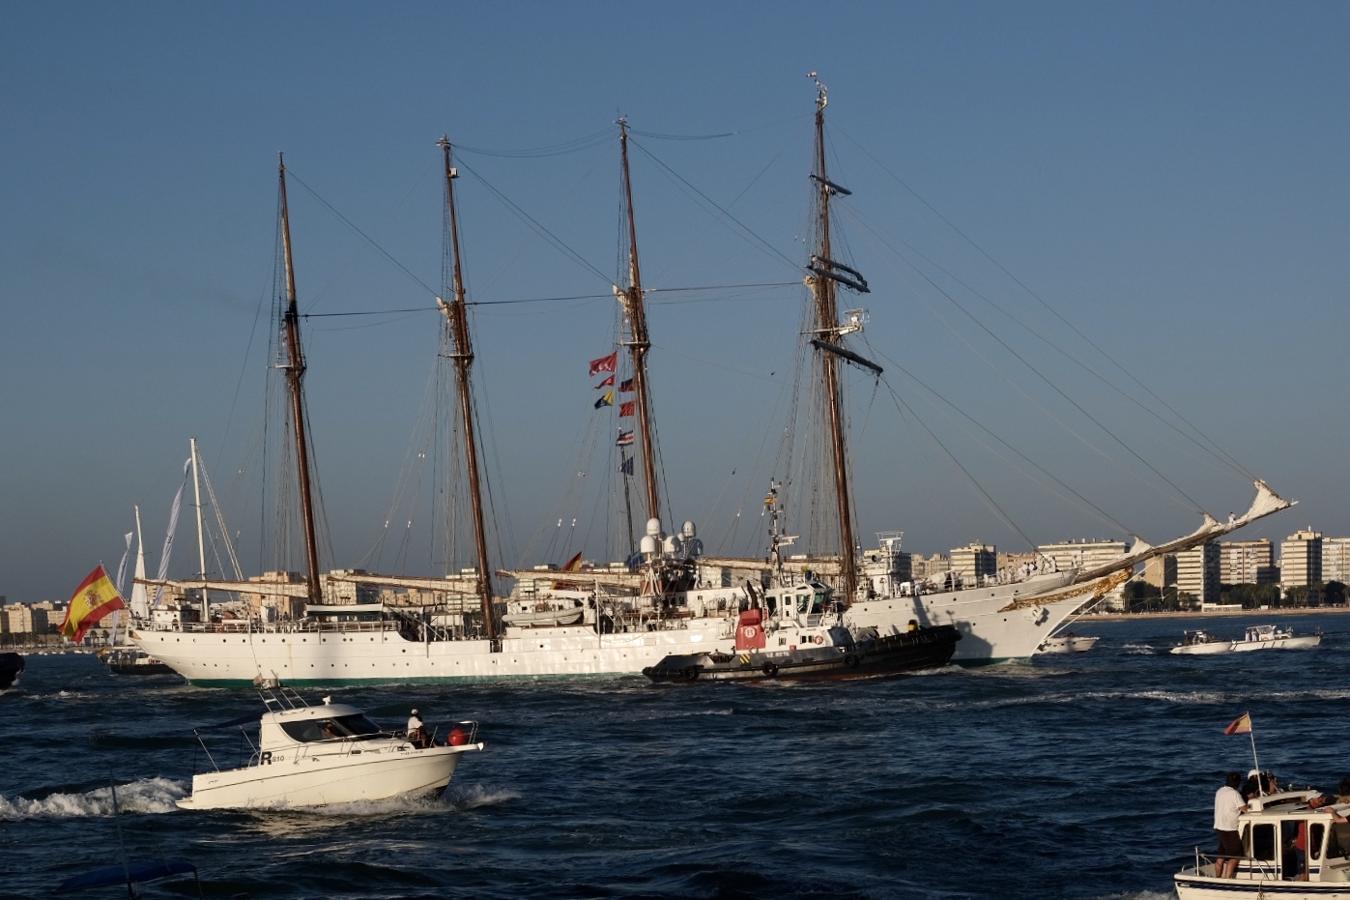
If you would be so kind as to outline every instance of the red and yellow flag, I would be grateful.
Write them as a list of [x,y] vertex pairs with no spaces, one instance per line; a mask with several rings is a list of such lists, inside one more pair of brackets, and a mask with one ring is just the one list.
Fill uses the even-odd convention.
[[125,608],[125,604],[101,563],[79,585],[69,603],[65,619],[60,628],[61,633],[76,644],[81,643],[85,633],[107,615],[116,610]]
[[1223,733],[1227,735],[1244,734],[1251,733],[1252,729],[1252,723],[1249,713],[1244,713],[1225,728]]

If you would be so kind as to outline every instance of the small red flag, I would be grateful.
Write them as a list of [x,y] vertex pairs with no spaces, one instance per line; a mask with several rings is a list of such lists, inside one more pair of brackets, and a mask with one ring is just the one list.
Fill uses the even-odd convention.
[[635,415],[635,401],[626,401],[620,404],[620,417],[631,417]]
[[617,357],[617,350],[609,355],[596,359],[591,360],[589,364],[589,375],[593,377],[598,374],[604,372],[608,372],[612,373],[616,371]]
[[611,374],[594,387],[598,390],[607,387],[612,387],[615,383],[615,374]]

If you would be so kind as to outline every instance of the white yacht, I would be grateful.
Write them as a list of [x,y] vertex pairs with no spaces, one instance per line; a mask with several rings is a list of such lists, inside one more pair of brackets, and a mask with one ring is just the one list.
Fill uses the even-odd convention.
[[1232,647],[1233,652],[1246,652],[1259,650],[1276,649],[1290,650],[1315,648],[1320,644],[1322,634],[1295,636],[1291,629],[1271,624],[1247,626],[1243,639],[1233,642]]
[[1053,654],[1061,654],[1080,653],[1090,651],[1101,638],[1097,636],[1080,635],[1072,632],[1062,632],[1048,637],[1038,648],[1038,653]]
[[1197,629],[1184,631],[1182,643],[1170,649],[1170,653],[1180,655],[1211,655],[1231,652],[1233,648],[1233,641],[1229,639],[1217,638],[1206,631]]
[[[1320,793],[1314,790],[1282,792],[1250,799],[1247,810],[1239,816],[1239,833],[1244,853],[1233,878],[1216,878],[1216,858],[1196,847],[1192,862],[1175,874],[1174,881],[1179,900],[1257,900],[1261,898],[1282,898],[1286,900],[1309,900],[1350,897],[1350,825],[1344,821],[1350,805],[1314,806]],[[1301,837],[1304,850],[1298,850],[1294,845]]]
[[281,809],[434,794],[447,786],[464,752],[482,750],[475,722],[457,722],[443,737],[434,730],[423,742],[413,736],[383,730],[356,707],[333,702],[326,697],[321,705],[310,706],[292,689],[277,686],[260,688],[266,709],[261,718],[256,743],[244,732],[252,752],[244,766],[222,770],[204,741],[200,742],[213,769],[193,776],[191,795],[176,802],[184,809]]

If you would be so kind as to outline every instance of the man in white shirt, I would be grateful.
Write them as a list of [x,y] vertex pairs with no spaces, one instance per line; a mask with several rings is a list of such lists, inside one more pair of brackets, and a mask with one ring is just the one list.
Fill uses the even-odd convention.
[[1248,808],[1238,788],[1241,783],[1241,775],[1234,771],[1227,775],[1225,785],[1216,791],[1214,803],[1214,828],[1218,836],[1218,849],[1215,876],[1221,878],[1230,878],[1235,876],[1239,860],[1245,855],[1238,832],[1239,814]]
[[421,747],[425,739],[424,726],[417,709],[412,709],[407,723],[406,732],[407,739],[416,746]]

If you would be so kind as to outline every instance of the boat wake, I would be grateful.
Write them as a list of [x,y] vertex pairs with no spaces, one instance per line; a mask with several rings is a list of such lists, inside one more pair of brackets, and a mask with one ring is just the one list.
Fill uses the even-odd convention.
[[[54,792],[39,798],[32,798],[0,796],[0,821],[16,821],[30,819],[51,819],[108,816],[113,815],[114,807],[111,790],[107,787],[99,787],[83,793]],[[152,778],[117,786],[117,805],[121,812],[157,814],[176,811],[175,801],[187,794],[186,784],[166,778]]]

